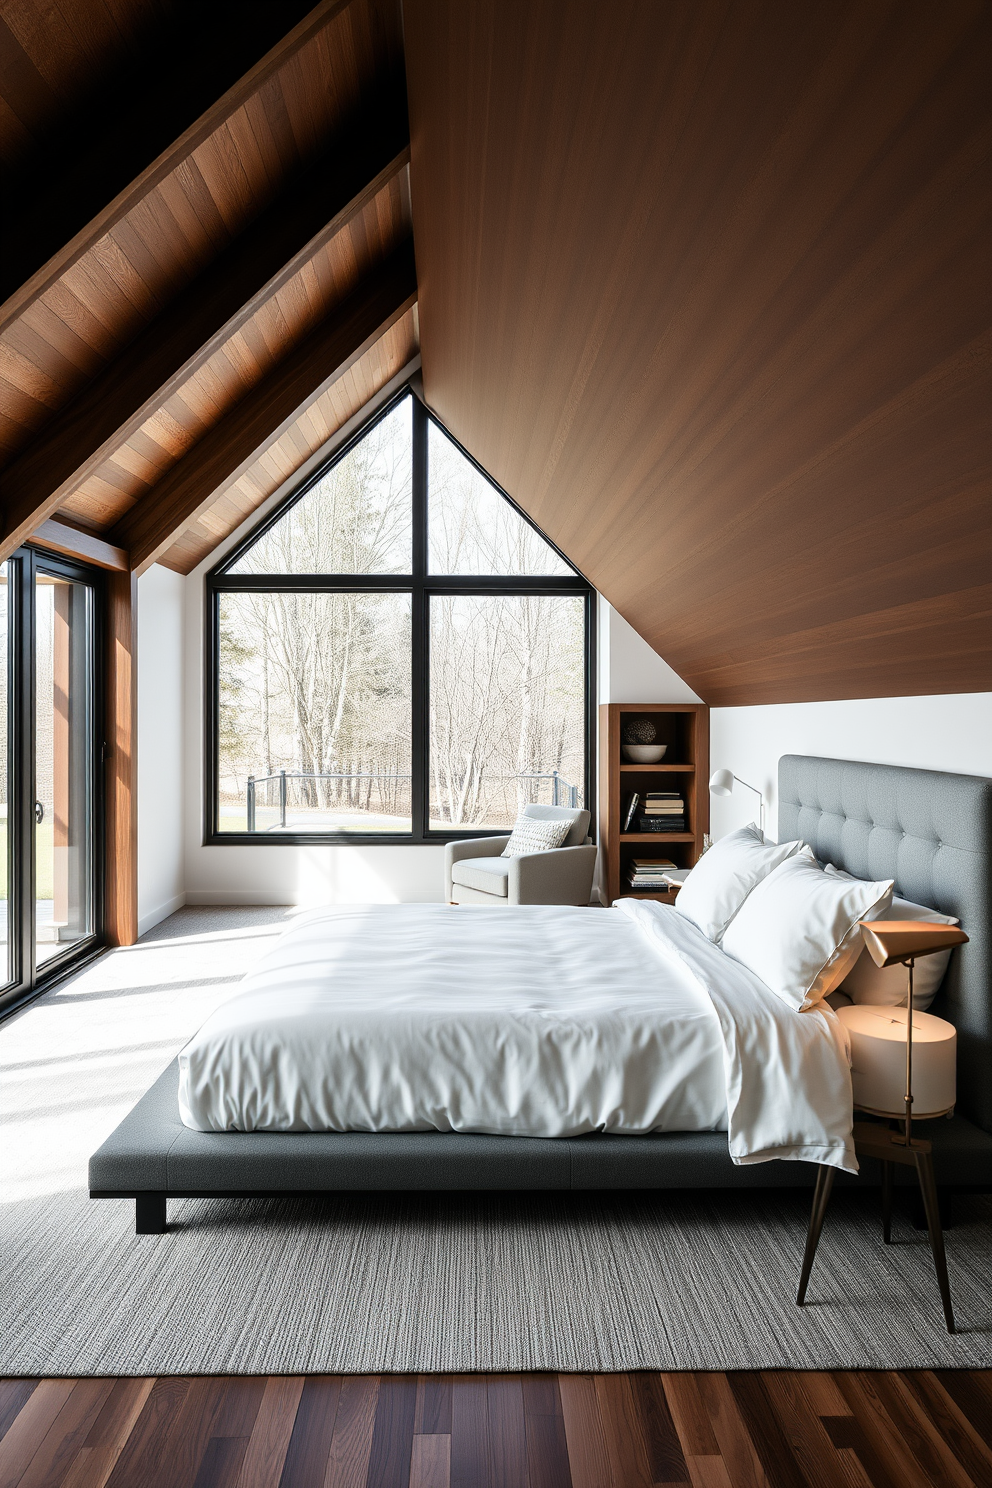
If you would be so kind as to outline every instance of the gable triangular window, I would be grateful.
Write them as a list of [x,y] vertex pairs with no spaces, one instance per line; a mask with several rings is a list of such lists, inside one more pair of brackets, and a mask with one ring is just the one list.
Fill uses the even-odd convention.
[[298,496],[225,571],[233,574],[289,573],[340,574],[410,573],[412,564],[412,396],[404,397],[380,418],[349,449]]
[[473,464],[433,419],[428,434],[429,540],[429,571],[439,575],[569,576],[574,573],[538,531],[526,521],[492,482]]
[[214,730],[208,832],[210,841],[430,841],[507,829],[526,803],[573,806],[589,800],[592,589],[430,415],[408,390],[370,420],[354,439],[285,501],[209,576]]

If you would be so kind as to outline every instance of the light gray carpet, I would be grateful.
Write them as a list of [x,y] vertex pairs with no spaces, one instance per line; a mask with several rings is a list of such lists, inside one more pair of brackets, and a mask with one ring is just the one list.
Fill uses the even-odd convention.
[[108,1374],[671,1369],[988,1366],[992,1361],[991,1200],[961,1200],[959,1222],[946,1238],[959,1336],[944,1332],[926,1238],[900,1218],[892,1248],[882,1247],[874,1198],[854,1192],[834,1195],[806,1309],[793,1304],[809,1199],[781,1193],[635,1197],[591,1195],[352,1197],[314,1201],[201,1201],[170,1204],[171,1232],[163,1237],[134,1237],[132,1204],[86,1198],[85,1161],[286,920],[286,910],[183,910],[133,948],[108,956],[0,1030],[0,1074],[4,1107],[2,1313],[0,1317],[0,1374]]

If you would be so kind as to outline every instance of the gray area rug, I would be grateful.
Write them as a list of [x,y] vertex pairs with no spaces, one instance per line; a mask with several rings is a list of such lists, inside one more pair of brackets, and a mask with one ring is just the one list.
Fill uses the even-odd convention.
[[854,1191],[834,1194],[805,1309],[793,1304],[809,1198],[790,1193],[345,1196],[318,1201],[173,1201],[168,1235],[135,1237],[131,1203],[86,1198],[86,1159],[286,922],[288,910],[182,910],[132,948],[110,954],[0,1029],[0,1093],[3,1103],[3,1280],[0,1319],[0,1371],[2,1375],[686,1369],[988,1366],[992,1361],[992,1199],[959,1200],[958,1221],[946,1238],[959,1335],[945,1334],[926,1238],[900,1217],[891,1248],[882,1247],[875,1196]]

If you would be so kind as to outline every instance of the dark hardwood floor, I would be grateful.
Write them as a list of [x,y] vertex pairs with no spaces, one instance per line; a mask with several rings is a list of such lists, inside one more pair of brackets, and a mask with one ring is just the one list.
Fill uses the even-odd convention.
[[703,1488],[988,1488],[992,1483],[992,1371],[846,1372],[572,1374],[0,1380],[0,1488],[446,1488],[644,1488],[680,1484]]

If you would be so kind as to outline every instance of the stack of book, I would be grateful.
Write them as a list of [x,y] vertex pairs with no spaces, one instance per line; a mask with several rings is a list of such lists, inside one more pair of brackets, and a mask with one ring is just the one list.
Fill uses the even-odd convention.
[[665,877],[666,873],[675,869],[675,863],[665,858],[632,858],[628,882],[632,889],[655,889],[663,892],[668,886]]
[[644,797],[636,829],[641,832],[684,833],[686,829],[685,803],[680,794],[676,792],[648,792]]

